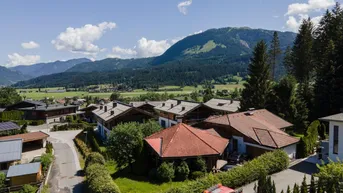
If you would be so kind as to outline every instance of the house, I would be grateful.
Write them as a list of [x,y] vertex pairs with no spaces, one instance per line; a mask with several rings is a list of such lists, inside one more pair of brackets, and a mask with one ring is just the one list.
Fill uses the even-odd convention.
[[88,122],[92,123],[96,121],[95,120],[94,116],[93,111],[100,107],[100,105],[92,104],[87,105],[89,106],[80,109],[78,110],[84,112],[84,115]]
[[0,133],[7,132],[11,132],[16,130],[20,130],[20,126],[19,126],[16,124],[12,122],[0,122]]
[[12,139],[8,140],[1,140],[0,143],[0,170],[6,170],[8,169],[10,165],[12,165],[16,162],[21,160],[22,152],[22,139]]
[[343,160],[343,113],[338,113],[340,114],[337,114],[325,117],[319,118],[320,121],[324,121],[329,122],[329,148],[328,150],[329,154],[329,158],[334,161],[337,161],[337,157],[339,160]]
[[40,162],[36,162],[34,163],[22,164],[10,166],[10,167],[7,173],[6,177],[9,178],[11,187],[12,186],[15,186],[33,183],[38,182],[42,179],[42,167]]
[[203,127],[214,134],[230,139],[229,152],[236,152],[240,154],[246,154],[251,157],[256,157],[266,152],[275,150],[276,149],[282,149],[286,151],[290,158],[295,158],[296,154],[296,145],[300,139],[291,136],[284,132],[284,129],[292,126],[292,124],[264,109],[259,110],[254,110],[245,112],[229,114],[220,116],[214,116],[210,117],[203,122]]
[[96,109],[92,111],[97,121],[97,127],[100,134],[103,138],[105,138],[112,128],[121,123],[132,122],[142,122],[149,119],[154,118],[151,114],[144,111],[140,109],[136,108],[124,103],[122,103],[118,101],[114,101],[103,105],[101,105]]
[[2,137],[0,137],[0,141],[7,140],[21,139],[23,144],[23,148],[25,149],[26,148],[32,149],[34,147],[41,148],[46,146],[46,142],[49,135],[41,131],[37,131],[39,132],[32,132],[20,134],[15,135],[11,135]]
[[190,124],[190,125],[201,121],[207,118],[211,115],[215,114],[215,111],[202,103],[193,102],[189,101],[178,100],[170,99],[155,107],[154,109],[158,112],[159,118],[159,124],[164,128],[166,128],[174,125],[178,123],[183,123]]
[[78,107],[79,106],[73,105],[66,105],[54,104],[52,105],[35,106],[31,107],[19,108],[17,110],[23,111],[25,119],[30,120],[43,120],[47,122],[47,123],[58,122],[63,122],[65,119],[67,115],[79,115],[84,113],[82,112],[77,111]]
[[235,190],[228,187],[222,185],[222,184],[218,184],[214,186],[213,186],[203,192],[206,193],[242,193],[242,191],[235,191]]
[[200,156],[205,159],[209,170],[216,166],[217,161],[221,156],[229,144],[229,140],[212,134],[206,131],[194,128],[190,126],[183,123],[178,123],[178,124],[160,131],[149,136],[144,139],[145,141],[151,149],[154,155],[160,160],[172,160],[179,159],[196,158]]
[[134,107],[137,108],[138,108],[145,111],[150,113],[155,114],[156,112],[154,108],[162,104],[164,102],[162,101],[138,101],[134,102],[130,102],[129,104]]
[[216,110],[217,111],[222,113],[220,114],[224,114],[238,112],[238,111],[240,107],[240,101],[235,100],[221,99],[217,99],[213,98],[205,103],[204,104],[209,107]]
[[24,100],[22,101],[21,101],[17,103],[6,107],[6,111],[17,110],[21,108],[33,107],[40,106],[46,106],[46,104],[44,102],[31,100]]

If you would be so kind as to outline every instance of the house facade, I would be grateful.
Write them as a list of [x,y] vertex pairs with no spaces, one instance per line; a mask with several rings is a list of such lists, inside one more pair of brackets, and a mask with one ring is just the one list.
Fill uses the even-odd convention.
[[291,136],[284,132],[285,128],[292,126],[292,124],[264,109],[246,112],[229,114],[220,116],[214,116],[210,117],[204,121],[202,127],[216,135],[229,139],[230,141],[228,152],[232,153],[235,152],[241,154],[247,154],[250,158],[256,157],[266,152],[273,151],[276,149],[282,149],[287,152],[288,156],[291,158],[295,158],[296,154],[296,145],[300,139]]
[[20,161],[22,156],[22,146],[23,144],[22,139],[10,139],[8,140],[0,140],[0,170],[8,170],[8,168],[16,162]]
[[104,138],[106,138],[112,128],[121,123],[132,122],[139,122],[141,123],[147,120],[154,118],[151,114],[137,108],[131,106],[127,104],[116,101],[101,105],[96,109],[92,111],[95,117],[97,122],[97,126],[99,134]]
[[10,184],[11,186],[15,186],[33,183],[40,181],[42,178],[42,169],[40,161],[35,163],[32,163],[15,165],[11,166],[8,171],[6,177],[10,180]]
[[343,113],[338,113],[340,114],[337,114],[325,117],[319,118],[320,121],[325,121],[329,123],[329,147],[328,151],[329,153],[329,157],[332,161],[343,160]]

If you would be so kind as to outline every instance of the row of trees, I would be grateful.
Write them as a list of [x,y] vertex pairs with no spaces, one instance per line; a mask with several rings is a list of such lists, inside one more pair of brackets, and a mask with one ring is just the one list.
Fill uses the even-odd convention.
[[279,46],[277,32],[274,33],[274,37],[269,50],[265,42],[261,41],[256,46],[248,70],[249,77],[242,93],[241,109],[246,110],[249,108],[266,108],[286,119],[294,124],[296,128],[301,129],[306,128],[308,122],[327,115],[338,113],[343,105],[343,67],[343,57],[342,53],[343,49],[343,11],[338,3],[331,11],[327,11],[320,23],[316,28],[310,19],[303,20],[293,46],[288,48],[284,54],[283,64],[287,71],[287,76],[281,79],[277,84],[274,80],[273,76],[276,62],[281,52]]

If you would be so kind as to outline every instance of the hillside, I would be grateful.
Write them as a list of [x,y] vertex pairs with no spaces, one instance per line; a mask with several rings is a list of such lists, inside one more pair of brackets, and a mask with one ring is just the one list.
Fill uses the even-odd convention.
[[19,81],[26,80],[32,77],[25,75],[22,74],[22,73],[5,68],[7,67],[0,66],[0,86],[9,85],[13,84]]
[[32,76],[30,77],[35,77],[57,73],[63,72],[77,64],[83,63],[86,62],[90,62],[92,61],[86,58],[81,58],[79,59],[73,59],[65,61],[58,61],[47,63],[40,63],[27,66],[22,65],[10,68],[10,69],[21,72],[22,74]]
[[78,64],[71,68],[66,71],[69,72],[81,72],[106,71],[112,71],[124,68],[141,68],[146,67],[151,63],[154,58],[148,58],[128,59],[108,58],[106,59],[93,62],[87,62]]

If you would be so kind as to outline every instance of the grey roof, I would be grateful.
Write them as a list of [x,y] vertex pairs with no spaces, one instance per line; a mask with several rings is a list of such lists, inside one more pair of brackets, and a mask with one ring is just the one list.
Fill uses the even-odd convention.
[[203,104],[201,103],[193,102],[170,99],[159,105],[154,108],[157,110],[166,112],[178,115],[184,115],[201,106]]
[[63,109],[70,108],[76,108],[79,106],[75,105],[68,105],[64,106],[66,105],[56,104],[52,104],[54,105],[45,106],[29,107],[23,108],[19,108],[19,110],[23,110],[30,111],[30,110],[35,111],[47,111]]
[[0,131],[4,131],[13,130],[20,129],[20,127],[16,124],[12,122],[0,122]]
[[320,118],[319,119],[319,120],[324,121],[332,121],[343,122],[343,113],[341,113],[333,115]]
[[[116,102],[111,102],[103,105],[101,110],[101,107],[94,110],[92,112],[97,116],[105,121],[107,121],[124,113],[125,112],[126,112],[133,108],[133,107],[130,106],[126,104],[119,102],[114,101]],[[107,108],[107,111],[104,110]],[[113,114],[110,113],[113,112]]]
[[43,106],[47,105],[44,103],[44,102],[32,100],[25,100],[21,102],[23,102],[30,103],[34,105]]
[[231,100],[223,99],[212,99],[205,103],[205,105],[213,109],[228,112],[237,112],[239,109],[240,105],[240,101]]
[[12,139],[10,140],[1,140],[0,143],[0,163],[13,161],[20,160],[21,160],[22,148],[22,139]]
[[33,163],[23,164],[10,166],[8,171],[7,174],[7,178],[11,177],[27,175],[31,174],[35,174],[39,172],[41,167],[41,163],[40,162],[37,162]]
[[161,105],[163,102],[164,101],[133,101],[135,102],[130,102],[130,105],[137,108],[142,106],[146,104],[148,104],[154,107]]
[[2,112],[6,110],[5,108],[0,108],[0,112]]

